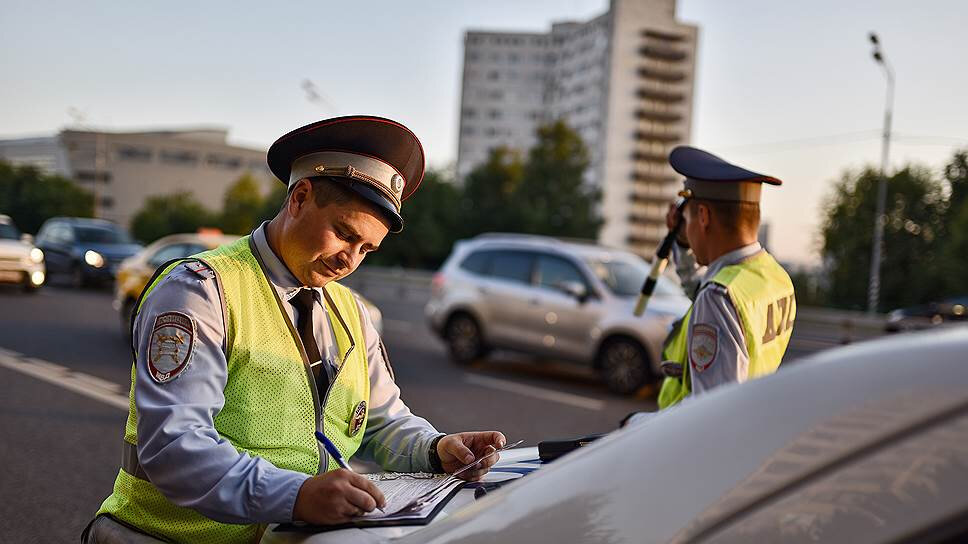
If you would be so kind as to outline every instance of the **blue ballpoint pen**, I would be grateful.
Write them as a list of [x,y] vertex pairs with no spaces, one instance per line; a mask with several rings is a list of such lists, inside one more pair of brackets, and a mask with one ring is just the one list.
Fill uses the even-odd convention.
[[[325,449],[341,468],[347,469],[352,472],[355,472],[344,458],[335,445],[320,431],[315,431],[315,435],[318,441],[323,445]],[[386,512],[377,505],[377,509],[384,513]]]

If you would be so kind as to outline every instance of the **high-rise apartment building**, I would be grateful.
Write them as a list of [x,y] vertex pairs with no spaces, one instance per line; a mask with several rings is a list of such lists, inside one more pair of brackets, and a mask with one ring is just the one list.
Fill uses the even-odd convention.
[[550,33],[466,32],[465,40],[458,155],[458,176],[462,178],[486,159],[491,148],[505,146],[525,150],[533,145],[536,126],[561,118],[579,133],[589,149],[591,162],[586,179],[602,191],[601,214],[605,222],[599,234],[599,242],[650,256],[665,233],[666,205],[675,199],[679,179],[667,164],[667,155],[674,146],[689,142],[698,28],[675,20],[675,0],[611,0],[608,12],[588,21],[553,24]]

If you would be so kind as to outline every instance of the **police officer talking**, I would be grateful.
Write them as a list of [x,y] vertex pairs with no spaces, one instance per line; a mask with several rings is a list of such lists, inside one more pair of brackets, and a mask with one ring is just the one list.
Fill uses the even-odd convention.
[[[112,492],[85,533],[86,542],[128,542],[152,537],[175,542],[257,542],[268,523],[300,520],[318,524],[342,523],[384,504],[382,493],[366,478],[338,466],[316,439],[315,431],[323,432],[348,460],[352,456],[375,462],[387,470],[449,472],[505,443],[500,432],[472,432],[443,435],[425,420],[412,414],[400,397],[385,350],[365,307],[338,280],[353,272],[389,233],[402,230],[401,203],[415,191],[424,174],[424,152],[416,136],[402,124],[378,117],[358,116],[324,120],[295,130],[279,138],[268,151],[268,164],[273,174],[289,186],[287,199],[276,216],[236,242],[161,267],[147,286],[136,308],[130,410],[123,438],[123,461]],[[498,458],[493,456],[461,478],[478,480]]]
[[[696,148],[681,146],[671,152],[669,159],[672,168],[685,177],[685,190],[680,194],[688,199],[683,212],[679,239],[674,251],[678,272],[687,291],[695,293],[692,306],[667,339],[663,352],[663,368],[667,374],[659,394],[659,408],[665,409],[678,403],[690,393],[697,395],[723,384],[741,382],[775,372],[789,343],[796,311],[793,285],[787,273],[758,242],[760,192],[763,184],[780,186],[781,180],[742,168]],[[677,217],[671,208],[667,220],[670,229],[676,226]],[[700,266],[707,267],[699,277]]]

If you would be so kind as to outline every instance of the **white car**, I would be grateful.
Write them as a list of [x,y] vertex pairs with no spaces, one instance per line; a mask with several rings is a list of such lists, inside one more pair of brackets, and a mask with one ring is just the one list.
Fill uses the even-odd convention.
[[21,234],[8,215],[0,215],[0,283],[21,285],[26,292],[33,292],[45,283],[46,277],[46,271],[44,253],[32,243],[32,238],[26,234]]
[[592,244],[569,242],[543,236],[512,234],[487,234],[456,242],[452,252],[433,279],[431,297],[424,310],[430,327],[447,343],[452,359],[462,365],[483,357],[492,349],[506,349],[573,362],[594,368],[614,393],[632,394],[646,384],[661,379],[661,348],[673,322],[684,315],[691,304],[679,285],[667,277],[661,277],[645,316],[635,317],[632,311],[651,265],[641,258],[628,252]]
[[266,532],[263,543],[490,543],[513,542],[666,543],[896,543],[968,543],[968,329],[949,329],[880,339],[824,352],[782,369],[776,374],[738,386],[725,386],[675,408],[613,433],[475,501],[466,497],[425,527],[356,529],[310,534]]

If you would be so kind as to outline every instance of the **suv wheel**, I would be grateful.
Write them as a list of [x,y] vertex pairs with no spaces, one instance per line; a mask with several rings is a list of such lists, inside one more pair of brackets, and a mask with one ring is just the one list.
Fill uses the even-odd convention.
[[632,339],[624,338],[614,338],[605,342],[601,349],[599,356],[599,366],[604,382],[611,391],[620,394],[630,394],[636,391],[650,380],[652,375],[647,355],[642,347]]
[[449,348],[451,359],[460,364],[468,364],[483,356],[486,352],[483,336],[477,322],[470,316],[466,314],[456,314],[449,319],[446,326],[444,335]]

